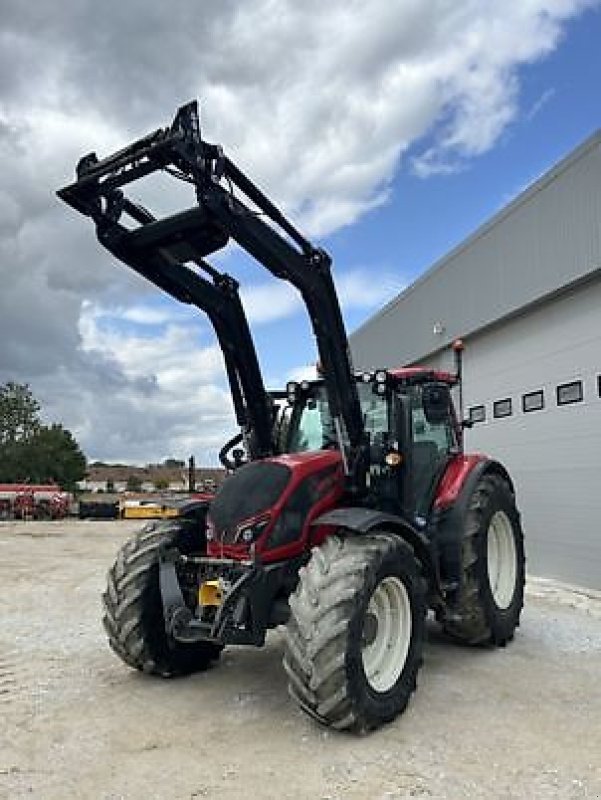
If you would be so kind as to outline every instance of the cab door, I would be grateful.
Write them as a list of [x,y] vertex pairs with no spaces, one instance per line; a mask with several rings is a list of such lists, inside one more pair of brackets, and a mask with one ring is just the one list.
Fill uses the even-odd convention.
[[[458,452],[458,443],[450,412],[451,407],[449,388],[441,384],[435,385],[441,393],[448,395],[448,401],[445,397],[436,413],[432,413],[430,401],[432,385],[425,384],[412,387],[409,393],[409,435],[411,455],[410,462],[410,475],[408,481],[410,485],[413,504],[413,516],[427,518],[436,493],[436,489],[450,458]],[[444,402],[448,411],[444,411]]]

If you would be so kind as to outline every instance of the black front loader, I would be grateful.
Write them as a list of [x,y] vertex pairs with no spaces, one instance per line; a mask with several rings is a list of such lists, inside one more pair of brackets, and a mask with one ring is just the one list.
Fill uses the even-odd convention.
[[[222,350],[237,421],[242,430],[251,460],[263,458],[272,454],[273,401],[265,389],[256,352],[235,279],[213,268],[203,257],[205,239],[213,245],[227,242],[227,236],[211,227],[202,208],[195,208],[159,221],[146,209],[128,200],[118,186],[132,181],[160,167],[164,162],[164,152],[177,136],[167,136],[160,131],[100,163],[93,154],[82,158],[77,167],[77,182],[57,192],[59,197],[95,221],[97,236],[101,244],[119,259],[180,302],[197,306],[209,316]],[[146,164],[144,171],[137,162],[149,151],[151,141],[158,150],[153,150],[153,161]],[[140,226],[131,231],[121,221],[125,215]],[[187,263],[193,264],[211,278],[204,277]]]
[[[223,350],[239,423],[253,431],[256,442],[252,457],[270,454],[272,418],[249,331],[237,297],[228,304],[219,301],[219,294],[232,298],[238,288],[233,279],[218,273],[203,260],[207,255],[223,248],[231,237],[275,276],[293,284],[300,291],[311,318],[328,393],[328,400],[343,454],[350,492],[361,495],[365,489],[367,444],[342,316],[331,273],[331,259],[326,252],[310,243],[217,146],[204,141],[201,135],[196,101],[180,108],[171,127],[158,130],[100,162],[93,152],[80,160],[77,169],[78,181],[57,192],[60,198],[96,222],[98,239],[110,252],[179,300],[195,303],[209,313]],[[193,185],[198,205],[160,220],[125,197],[121,187],[161,169]],[[188,262],[212,274],[214,285],[201,278]],[[125,214],[139,225],[131,231],[120,222]],[[250,201],[248,205],[233,193],[236,188]]]

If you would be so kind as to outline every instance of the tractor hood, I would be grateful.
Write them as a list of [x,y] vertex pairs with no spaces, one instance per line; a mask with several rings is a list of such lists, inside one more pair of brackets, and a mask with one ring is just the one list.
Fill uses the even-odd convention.
[[208,553],[212,556],[225,556],[240,559],[248,558],[252,546],[258,555],[270,561],[302,552],[310,523],[317,514],[329,509],[338,501],[344,486],[341,455],[338,451],[329,450],[285,455],[249,463],[238,470],[225,481],[211,504],[208,519]]

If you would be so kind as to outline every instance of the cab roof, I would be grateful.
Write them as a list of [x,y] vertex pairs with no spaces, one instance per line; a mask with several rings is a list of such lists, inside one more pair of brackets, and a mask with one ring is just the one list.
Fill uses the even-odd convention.
[[[366,380],[364,376],[369,375],[373,381],[377,373],[384,372],[396,383],[403,385],[416,385],[428,382],[441,382],[453,387],[460,381],[458,375],[447,371],[437,370],[422,366],[356,371],[355,376],[357,381]],[[317,379],[290,382],[301,385],[305,384],[315,386],[323,383],[323,376],[320,375]],[[269,392],[273,399],[285,399],[288,391],[273,390]]]
[[416,384],[424,382],[438,381],[452,386],[458,384],[458,376],[454,373],[429,368],[420,366],[396,368],[386,370],[392,378],[400,383],[412,384]]

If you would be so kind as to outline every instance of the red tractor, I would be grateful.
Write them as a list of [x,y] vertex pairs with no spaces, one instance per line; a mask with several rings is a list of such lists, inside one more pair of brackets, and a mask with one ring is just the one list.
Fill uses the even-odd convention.
[[[217,146],[202,140],[196,103],[181,107],[173,122],[100,162],[93,153],[80,160],[75,183],[59,191],[61,198],[94,221],[99,241],[115,256],[179,300],[207,311],[221,345],[241,433],[222,457],[234,469],[209,506],[207,517],[150,524],[123,546],[109,573],[104,622],[112,648],[131,667],[167,677],[208,667],[228,644],[264,645],[267,629],[286,625],[284,662],[291,694],[303,710],[322,723],[338,729],[367,730],[394,719],[407,706],[421,664],[427,610],[431,609],[450,636],[465,643],[504,646],[514,635],[523,604],[524,580],[523,536],[511,478],[499,461],[463,452],[462,424],[455,415],[450,394],[458,376],[419,368],[354,371],[327,253],[311,244]],[[323,378],[287,385],[285,406],[276,414],[273,397],[265,390],[235,281],[211,268],[205,257],[225,246],[231,237],[276,277],[290,282],[299,290],[311,317]],[[191,184],[197,201],[191,208],[160,220],[125,196],[122,186],[161,169]]]

